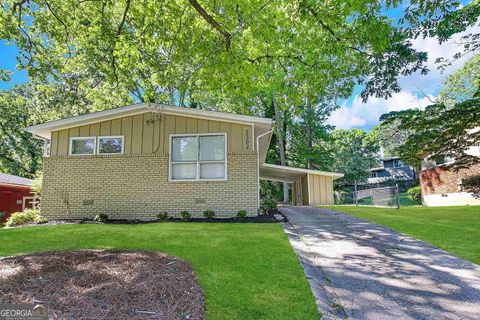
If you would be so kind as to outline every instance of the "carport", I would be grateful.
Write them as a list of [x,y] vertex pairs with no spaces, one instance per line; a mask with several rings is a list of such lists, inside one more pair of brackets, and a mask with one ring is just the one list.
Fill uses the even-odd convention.
[[305,169],[269,164],[265,164],[260,165],[260,179],[290,183],[292,187],[292,200],[294,205],[327,205],[334,204],[333,187],[333,180],[343,177],[343,174],[339,173]]

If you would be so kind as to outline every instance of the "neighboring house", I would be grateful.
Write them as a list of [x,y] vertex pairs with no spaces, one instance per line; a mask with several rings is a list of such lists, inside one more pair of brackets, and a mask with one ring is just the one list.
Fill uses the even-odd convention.
[[25,178],[4,173],[0,173],[0,222],[5,222],[11,213],[22,211],[26,208],[30,208],[34,198],[31,189],[32,180]]
[[384,182],[384,181],[393,179],[399,181],[413,181],[416,179],[415,174],[415,170],[411,167],[403,163],[399,157],[391,157],[380,159],[381,166],[374,168],[370,169],[370,178],[368,178],[367,183],[371,184]]
[[480,205],[480,199],[466,189],[463,184],[464,179],[476,175],[480,175],[480,146],[471,146],[467,152],[472,155],[479,157],[478,163],[467,168],[456,170],[452,169],[448,165],[454,162],[454,159],[444,159],[438,162],[425,160],[422,164],[422,169],[419,174],[421,189],[422,187],[422,196],[423,204],[427,206],[443,206],[466,205]]
[[70,118],[53,121],[26,128],[36,137],[44,140],[46,148],[43,161],[42,214],[49,218],[91,218],[100,213],[108,214],[110,218],[139,219],[153,219],[159,212],[167,211],[171,216],[186,210],[197,216],[207,209],[214,210],[217,215],[232,216],[239,210],[245,210],[251,215],[257,214],[260,203],[259,194],[259,179],[265,179],[289,182],[295,184],[295,204],[333,204],[333,180],[342,176],[342,174],[300,169],[264,164],[271,137],[273,121],[269,119],[181,107],[142,103]]

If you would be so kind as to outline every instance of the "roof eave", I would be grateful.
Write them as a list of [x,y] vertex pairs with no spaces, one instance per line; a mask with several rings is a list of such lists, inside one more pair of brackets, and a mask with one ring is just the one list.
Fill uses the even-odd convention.
[[141,103],[123,107],[101,111],[89,114],[52,121],[27,127],[25,130],[35,136],[42,138],[50,139],[50,132],[59,130],[66,129],[88,123],[94,123],[130,115],[147,112],[150,110],[160,110],[167,114],[173,114],[200,118],[202,117],[214,120],[240,123],[264,127],[270,127],[273,121],[272,119],[232,114],[220,112],[170,106],[162,104],[153,104]]

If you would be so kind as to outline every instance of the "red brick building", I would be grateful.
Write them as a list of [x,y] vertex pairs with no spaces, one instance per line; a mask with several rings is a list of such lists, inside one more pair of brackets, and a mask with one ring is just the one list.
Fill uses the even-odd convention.
[[468,168],[456,171],[445,166],[436,166],[432,168],[423,170],[419,173],[420,183],[422,190],[423,203],[428,206],[470,205],[480,205],[480,200],[475,198],[472,193],[467,191],[463,184],[464,179],[476,175],[480,174],[480,161],[479,163]]
[[5,222],[11,213],[21,211],[26,208],[30,208],[32,206],[33,196],[31,189],[32,180],[8,174],[0,173],[0,222]]

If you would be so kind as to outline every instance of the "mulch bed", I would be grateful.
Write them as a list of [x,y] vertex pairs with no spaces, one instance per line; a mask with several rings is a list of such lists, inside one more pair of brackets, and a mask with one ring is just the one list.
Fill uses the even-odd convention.
[[190,265],[181,259],[157,252],[139,251],[85,250],[87,251],[52,252],[0,258],[0,303],[39,303],[48,305],[49,318],[59,319],[204,319],[204,300],[202,290]]
[[[115,219],[110,219],[105,222],[99,222],[92,219],[80,219],[58,220],[49,220],[48,222],[34,223],[11,227],[9,228],[29,227],[33,226],[46,225],[80,224],[144,224],[164,222],[183,222],[206,223],[269,223],[288,222],[287,218],[277,209],[270,209],[269,213],[265,215],[251,216],[239,219],[234,217],[217,217],[209,219],[201,217],[196,217],[185,220],[178,217],[170,217],[165,220],[137,220]],[[275,215],[282,218],[279,219],[275,218]]]

